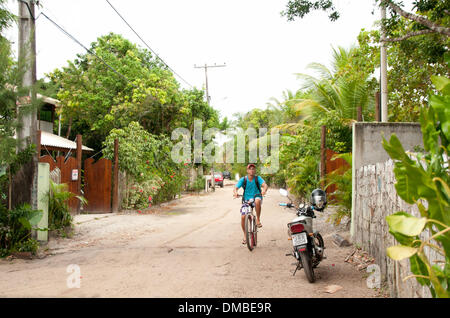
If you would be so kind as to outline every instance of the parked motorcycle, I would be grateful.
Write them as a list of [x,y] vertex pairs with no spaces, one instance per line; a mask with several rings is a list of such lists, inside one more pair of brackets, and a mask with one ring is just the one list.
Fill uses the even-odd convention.
[[309,282],[313,283],[315,280],[314,270],[325,257],[324,252],[325,247],[323,239],[318,231],[313,232],[313,218],[316,218],[315,211],[323,212],[327,203],[326,194],[323,190],[319,189],[314,190],[311,194],[309,206],[301,202],[297,209],[289,198],[288,193],[285,189],[280,189],[280,194],[288,198],[291,202],[287,203],[281,203],[278,205],[296,209],[296,213],[297,217],[287,224],[288,228],[288,236],[292,239],[293,249],[292,253],[285,255],[295,257],[297,261],[297,266],[293,274],[294,276],[296,271],[303,268],[306,276]]

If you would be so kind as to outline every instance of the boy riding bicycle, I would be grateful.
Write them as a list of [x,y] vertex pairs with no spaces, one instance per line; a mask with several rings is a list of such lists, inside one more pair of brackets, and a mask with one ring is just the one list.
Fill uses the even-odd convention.
[[[255,202],[255,206],[257,222],[257,227],[262,227],[260,220],[262,200],[262,196],[266,194],[268,187],[264,180],[260,176],[256,176],[256,168],[255,164],[249,164],[247,167],[247,176],[240,179],[236,185],[233,191],[233,195],[236,199],[238,196],[237,191],[240,187],[244,187],[243,201],[247,201],[254,198]],[[245,231],[245,212],[243,215],[241,211],[241,223],[242,229],[244,233],[244,239],[242,244],[246,244]],[[260,194],[260,195],[255,197],[254,196]]]

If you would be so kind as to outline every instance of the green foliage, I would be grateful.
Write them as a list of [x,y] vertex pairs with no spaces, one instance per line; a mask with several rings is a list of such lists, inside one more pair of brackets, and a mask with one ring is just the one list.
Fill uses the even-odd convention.
[[[438,27],[444,27],[449,25],[450,21],[448,14],[448,10],[450,6],[450,0],[421,0],[413,2],[413,10],[416,10],[412,15],[419,16],[420,18],[415,20],[409,16],[412,31],[425,29],[426,25],[423,21],[425,20],[432,23]],[[286,6],[286,10],[281,13],[282,15],[287,17],[288,21],[293,21],[297,17],[302,18],[306,15],[315,10],[322,10],[329,13],[329,17],[330,21],[336,21],[340,15],[339,11],[335,8],[333,0],[321,0],[317,1],[301,0],[289,0]],[[390,15],[383,24],[385,27],[389,35],[391,35],[391,29],[396,29],[400,19],[399,14],[394,8],[394,5],[402,7],[404,3],[390,0],[376,0],[376,3],[380,6],[384,5],[388,8]]]
[[86,144],[96,149],[101,149],[101,143],[112,129],[126,128],[130,122],[138,122],[144,129],[153,134],[170,134],[175,126],[191,127],[194,115],[203,120],[208,125],[219,125],[218,118],[218,113],[203,100],[203,91],[195,89],[191,90],[181,90],[172,73],[157,59],[147,50],[141,49],[121,36],[111,33],[97,39],[91,46],[91,50],[98,56],[127,78],[129,82],[106,66],[97,58],[90,54],[79,55],[74,61],[69,61],[68,66],[57,70],[50,74],[52,85],[60,88],[56,97],[61,101],[63,129],[71,129],[72,135],[77,133],[83,134]]
[[349,123],[353,120],[357,120],[357,111],[358,107],[362,107],[362,114],[365,121],[369,121],[373,118],[374,100],[374,93],[377,82],[369,78],[371,66],[364,67],[358,55],[358,48],[351,48],[348,51],[340,47],[333,50],[333,71],[327,69],[324,65],[317,63],[313,63],[307,66],[319,75],[317,78],[308,74],[296,74],[303,82],[302,90],[308,91],[307,95],[292,106],[298,114],[302,116],[303,121],[312,117],[331,117],[330,111],[334,111],[334,115],[343,121]]
[[[436,33],[413,36],[400,41],[388,42],[387,48],[388,66],[388,95],[389,122],[418,122],[421,107],[426,107],[428,100],[428,90],[431,85],[431,75],[435,74],[450,77],[450,70],[445,63],[444,56],[450,44],[450,38],[444,34]],[[413,14],[420,17],[421,21],[416,21],[401,16],[388,7],[390,14],[383,23],[389,39],[397,39],[417,31],[428,30],[430,29],[420,22],[426,20],[440,27],[446,28],[450,27],[450,1],[423,0],[414,2]],[[359,46],[352,57],[353,61],[346,66],[352,77],[360,71],[365,74],[373,74],[378,77],[374,72],[380,64],[380,34],[378,30],[368,32],[363,29],[358,37]],[[330,17],[339,15],[333,5],[333,1],[323,1],[289,0],[284,13],[290,21],[298,17],[302,18],[314,10],[324,10],[330,13]],[[310,103],[310,109],[319,109],[316,104]],[[371,87],[376,89],[375,80],[371,80]],[[359,86],[363,82],[356,82]],[[381,0],[376,1],[381,5]],[[396,1],[387,1],[393,3]]]
[[334,6],[332,0],[309,1],[307,0],[289,0],[286,6],[286,10],[281,13],[282,15],[287,17],[288,21],[293,21],[297,17],[302,18],[309,13],[314,10],[322,10],[329,13],[329,18],[332,22],[336,20],[340,17],[339,13]]
[[158,202],[158,198],[155,198],[158,192],[165,184],[159,176],[155,176],[151,179],[145,181],[137,182],[133,180],[129,185],[128,191],[126,197],[122,203],[122,207],[125,209],[144,209],[151,206],[153,202]]
[[197,176],[196,180],[194,182],[188,189],[190,191],[194,191],[198,193],[202,191],[205,187],[205,182],[206,184],[205,177],[203,176]]
[[5,0],[0,0],[0,34],[6,29],[11,26],[11,24],[14,20],[14,15],[6,8],[5,3],[7,3],[7,1]]
[[36,252],[37,242],[33,239],[30,238],[31,234],[31,229],[33,228],[37,229],[36,225],[38,224],[42,217],[43,211],[33,210],[29,204],[25,204],[20,206],[19,206],[12,210],[8,210],[1,205],[0,206],[0,257],[4,257],[13,252],[20,251],[25,251]]
[[146,109],[142,108],[169,103],[168,89],[176,89],[176,85],[171,74],[162,68],[152,57],[149,51],[139,49],[133,44],[119,35],[111,33],[98,39],[91,46],[91,50],[98,56],[131,81],[131,83],[105,65],[96,57],[90,54],[78,55],[74,62],[70,61],[68,66],[49,74],[52,82],[61,87],[57,94],[57,98],[61,101],[64,127],[71,126],[73,132],[83,134],[88,145],[99,148],[99,144],[107,135],[112,128],[126,126],[130,121],[139,119]]
[[291,193],[298,196],[302,198],[307,198],[314,189],[319,187],[319,178],[320,178],[318,162],[316,158],[312,156],[307,156],[289,164],[288,165],[286,171],[286,183],[289,188]]
[[330,194],[329,198],[329,202],[338,206],[337,211],[332,215],[331,215],[329,220],[335,224],[335,225],[339,225],[344,217],[351,218],[352,198],[352,153],[344,153],[342,154],[334,155],[331,160],[335,160],[339,158],[344,159],[348,165],[335,170],[327,175],[325,181],[329,183],[326,185],[325,189],[332,185],[336,185],[336,190]]
[[50,179],[50,190],[48,194],[49,203],[48,218],[48,226],[50,230],[60,230],[72,225],[73,218],[70,213],[68,203],[71,198],[75,198],[79,200],[82,204],[86,205],[87,201],[84,197],[76,195],[68,190],[68,185],[64,183],[60,184],[55,183]]
[[128,126],[122,129],[112,129],[103,144],[105,148],[103,152],[105,157],[113,161],[114,151],[114,140],[118,138],[119,144],[119,154],[120,170],[125,171],[137,179],[150,172],[147,168],[147,164],[154,161],[153,155],[157,148],[158,141],[140,125],[136,122],[131,122]]
[[[409,38],[398,42],[390,42],[387,47],[388,65],[388,97],[389,121],[398,122],[415,122],[419,121],[420,109],[427,106],[429,89],[432,85],[431,76],[436,75],[450,77],[450,70],[445,62],[445,54],[448,50],[450,43],[450,39],[445,36],[437,34],[427,34]],[[380,55],[379,57],[380,35],[379,31],[368,31],[362,30],[358,37],[361,60],[373,61],[375,67],[379,67]],[[404,22],[395,24],[396,30],[392,30],[394,37],[403,35],[408,32],[411,23],[403,19]]]
[[[417,153],[414,160],[406,153],[397,137],[393,134],[388,142],[383,138],[383,146],[392,159],[396,160],[394,171],[397,181],[395,187],[398,195],[407,203],[416,204],[421,214],[421,218],[414,217],[404,212],[399,212],[386,218],[389,225],[390,232],[401,245],[388,248],[387,255],[396,260],[410,258],[411,270],[419,283],[428,287],[434,297],[450,297],[450,198],[448,158],[450,147],[449,115],[450,103],[450,83],[449,79],[434,77],[435,87],[443,94],[431,96],[428,108],[422,108],[420,117],[425,153]],[[443,266],[431,264],[424,252],[425,247],[435,249],[446,258]],[[431,234],[429,239],[423,240],[420,236],[424,230]],[[427,200],[427,207],[422,203]]]
[[185,165],[176,163],[166,154],[171,154],[172,143],[169,138],[162,136],[156,136],[149,133],[136,122],[131,122],[128,126],[122,129],[113,129],[108,136],[103,144],[105,148],[103,152],[105,157],[112,160],[114,155],[114,141],[117,137],[119,141],[119,169],[127,173],[127,187],[122,206],[127,209],[136,208],[144,208],[148,206],[149,202],[148,197],[151,196],[154,203],[158,203],[172,199],[183,190],[185,184],[186,178],[184,174],[185,169]]
[[[29,94],[29,87],[22,87],[21,80],[25,63],[18,63],[14,61],[11,44],[2,34],[5,29],[10,26],[14,19],[14,15],[5,8],[6,1],[0,0],[0,169],[3,173],[0,173],[0,257],[6,256],[13,252],[20,251],[36,252],[38,244],[36,240],[30,238],[32,228],[37,229],[36,226],[42,217],[42,211],[36,211],[31,209],[30,205],[26,204],[18,206],[11,210],[6,209],[6,203],[8,188],[10,184],[10,180],[23,164],[28,163],[35,153],[35,145],[31,144],[24,146],[22,151],[16,151],[19,142],[24,142],[14,137],[16,130],[21,127],[16,102]],[[39,102],[34,102],[27,105],[22,105],[19,112],[24,115],[28,114],[37,108]]]
[[[352,133],[350,124],[356,117],[356,106],[363,106],[363,112],[366,120],[371,118],[370,112],[373,105],[373,86],[366,73],[358,67],[355,49],[347,50],[340,48],[334,51],[334,62],[332,71],[317,63],[311,65],[321,76],[317,79],[308,75],[302,76],[305,80],[304,86],[294,94],[288,91],[283,102],[273,99],[273,103],[264,111],[256,109],[238,118],[237,123],[244,127],[258,127],[279,128],[283,134],[280,141],[279,158],[280,169],[273,175],[263,177],[268,183],[283,187],[287,186],[291,188],[291,193],[301,196],[309,196],[308,192],[319,186],[319,176],[318,163],[320,159],[321,127],[326,126],[326,138],[327,148],[339,153],[351,152],[352,143]],[[234,172],[246,174],[245,165],[234,164]]]

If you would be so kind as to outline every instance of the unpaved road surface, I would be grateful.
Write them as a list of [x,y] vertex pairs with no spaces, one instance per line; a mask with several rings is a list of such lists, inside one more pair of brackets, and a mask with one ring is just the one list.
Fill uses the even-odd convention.
[[[344,261],[352,247],[338,248],[333,244],[331,236],[336,230],[325,221],[326,215],[318,214],[314,227],[324,235],[327,258],[315,270],[317,281],[313,284],[309,284],[302,270],[292,277],[295,258],[284,256],[291,250],[291,241],[287,240],[287,224],[295,215],[277,204],[286,200],[275,189],[270,189],[264,201],[261,220],[263,225],[258,234],[258,246],[252,253],[241,242],[243,236],[239,217],[240,199],[232,199],[232,186],[228,181],[228,185],[211,194],[186,196],[148,214],[128,213],[93,215],[80,215],[75,218],[75,234],[71,239],[63,238],[50,241],[48,251],[51,255],[41,259],[26,260],[20,259],[0,260],[0,297],[290,297],[375,297],[376,292],[368,288],[363,274]],[[80,288],[68,288],[68,278],[75,274],[66,271],[71,263],[80,267]],[[342,289],[332,294],[323,292],[328,285],[341,285]]]

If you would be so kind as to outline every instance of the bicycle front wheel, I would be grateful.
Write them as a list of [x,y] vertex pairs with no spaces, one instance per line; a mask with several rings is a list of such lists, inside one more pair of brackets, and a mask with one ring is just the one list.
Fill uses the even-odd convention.
[[256,217],[253,216],[252,218],[253,220],[253,231],[254,245],[256,248],[257,244],[257,233],[258,229],[257,226]]
[[245,228],[246,240],[247,246],[250,251],[252,251],[254,247],[254,243],[253,226],[253,218],[251,214],[247,214],[245,217]]

